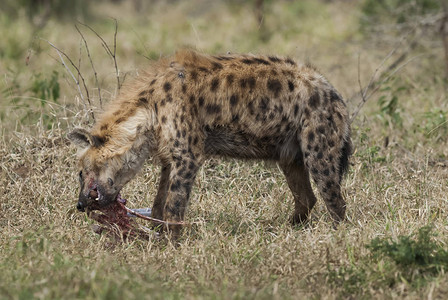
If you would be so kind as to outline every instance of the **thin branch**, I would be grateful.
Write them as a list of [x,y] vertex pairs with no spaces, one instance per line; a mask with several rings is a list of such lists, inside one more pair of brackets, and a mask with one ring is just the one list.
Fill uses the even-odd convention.
[[104,48],[108,55],[111,55],[109,56],[113,57],[113,53],[111,51],[109,47],[103,38],[91,27],[90,26],[79,21],[78,22],[78,23],[86,27],[96,35],[101,41]]
[[404,63],[397,67],[386,77],[377,84],[377,85],[367,97],[368,98],[370,98],[374,93],[378,91],[382,84],[386,82],[394,75],[403,68],[417,58],[422,56],[426,54],[420,54],[411,58]]
[[401,42],[395,48],[391,50],[376,69],[370,78],[369,82],[363,91],[363,89],[361,85],[360,78],[360,56],[358,56],[358,83],[360,88],[360,92],[361,100],[351,117],[350,120],[350,124],[355,119],[361,109],[370,97],[366,97],[367,92],[371,87],[374,82],[378,72],[389,58],[395,53],[399,46],[400,46]]
[[124,84],[126,78],[128,74],[128,72],[124,72],[124,75],[121,81],[121,84]]
[[[43,39],[41,39],[45,41],[52,47],[56,50],[60,58],[63,65],[72,77],[76,84],[78,88],[78,91],[84,104],[86,111],[87,109],[84,97],[80,87],[79,80],[77,80],[72,72],[65,62],[62,56],[66,57],[67,59],[70,63],[76,70],[83,83],[84,88],[86,92],[87,101],[88,101],[90,108],[93,106],[92,105],[84,78],[79,70],[67,54],[62,51],[53,44],[47,40]],[[93,120],[95,120],[94,114],[92,110],[91,109],[91,113]]]
[[361,94],[362,99],[361,103],[364,103],[368,100],[366,99],[365,98],[365,93],[363,91],[362,85],[361,83],[360,72],[361,74],[360,69],[360,56],[362,55],[358,54],[358,83],[360,91],[360,96]]
[[[380,64],[376,69],[370,79],[370,80],[363,93],[365,98],[365,96],[367,92],[371,87],[374,82],[374,78],[375,79],[378,72],[383,66],[386,62],[398,49],[401,45],[402,41],[400,41],[396,47],[390,51],[386,57],[384,58]],[[395,61],[392,65],[390,66],[395,65]],[[391,69],[389,68],[386,71]]]
[[433,132],[437,130],[443,126],[444,126],[448,123],[448,119],[447,121],[444,121],[439,124],[428,132],[425,134],[428,136],[433,133]]
[[114,18],[115,24],[114,41],[114,48],[113,57],[115,66],[117,81],[117,88],[119,91],[121,87],[120,83],[119,72],[116,59],[116,40],[118,29],[118,21],[115,19]]
[[[361,100],[350,118],[350,124],[356,118],[359,112],[364,105],[373,94],[377,92],[383,83],[384,83],[394,74],[400,69],[407,65],[411,60],[415,59],[415,57],[406,63],[398,67],[397,66],[405,59],[409,52],[415,48],[417,44],[415,38],[410,45],[408,50],[401,55],[395,60],[377,77],[379,71],[390,58],[393,54],[394,55],[401,46],[403,42],[415,29],[414,28],[402,37],[398,43],[386,56],[381,62],[375,70],[373,74],[370,78],[369,82],[366,87],[362,90],[360,79],[360,59],[358,56],[358,84],[360,85],[360,89],[359,94],[353,96],[349,99],[354,99],[358,95],[361,97]],[[380,79],[391,70],[393,72],[387,76],[386,79],[382,80]],[[372,89],[374,90],[367,95],[368,91]]]
[[90,53],[87,41],[86,40],[82,33],[76,24],[75,23],[75,27],[84,42],[87,53],[92,69],[94,73],[94,77],[96,82],[96,85],[98,89],[98,93],[99,97],[100,106],[102,109],[102,104],[101,89],[98,81],[97,72],[94,66],[92,58],[90,54]]
[[[82,44],[80,40],[79,47],[79,56],[78,63],[78,67],[79,71],[81,69],[82,53]],[[79,72],[78,74],[78,81],[79,79]]]
[[425,54],[421,54],[413,57],[409,59],[409,60],[395,68],[391,73],[382,80],[377,82],[376,83],[374,89],[367,95],[363,95],[363,99],[360,103],[350,119],[350,123],[354,122],[353,121],[356,117],[362,107],[366,102],[369,98],[370,98],[380,89],[382,85],[386,82],[394,75],[403,68],[417,58],[422,56]]
[[[131,29],[136,36],[143,47],[146,53],[149,53],[149,49],[146,46],[143,40],[139,34],[134,30],[136,29]],[[151,60],[150,58],[141,53],[137,51],[137,55],[138,54],[150,60]],[[123,84],[123,81],[122,82]]]
[[138,51],[136,51],[137,54],[143,57],[148,60],[152,61],[153,60],[149,57]]
[[103,47],[108,55],[113,59],[117,81],[117,91],[121,88],[120,77],[117,63],[116,58],[116,38],[118,30],[118,23],[116,19],[114,19],[115,23],[114,41],[113,50],[114,48],[113,52],[111,49],[103,38],[90,26],[79,21],[77,22],[80,24],[86,27],[91,31],[99,38],[101,42]]

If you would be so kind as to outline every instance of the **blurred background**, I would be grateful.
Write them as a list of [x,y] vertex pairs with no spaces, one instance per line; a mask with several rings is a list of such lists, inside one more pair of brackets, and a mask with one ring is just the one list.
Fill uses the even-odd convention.
[[348,101],[350,110],[355,111],[361,100],[360,85],[364,89],[371,83],[367,92],[375,91],[362,115],[373,109],[375,120],[370,122],[382,122],[385,127],[410,125],[418,120],[428,130],[446,120],[447,112],[444,87],[448,69],[448,46],[446,13],[442,0],[301,0],[295,1],[249,0],[181,1],[105,0],[99,1],[77,0],[0,0],[0,30],[2,39],[0,49],[0,116],[3,132],[13,130],[28,130],[37,124],[47,129],[57,126],[65,128],[81,120],[84,124],[92,121],[92,113],[100,110],[103,103],[113,98],[117,90],[117,72],[121,85],[147,66],[148,62],[173,53],[180,47],[192,47],[206,53],[245,52],[265,54],[271,53],[290,56],[306,63],[311,62],[329,79]]

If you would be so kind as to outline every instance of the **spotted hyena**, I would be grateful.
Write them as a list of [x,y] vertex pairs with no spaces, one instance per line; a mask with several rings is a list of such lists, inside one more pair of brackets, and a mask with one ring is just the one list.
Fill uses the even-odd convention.
[[[316,201],[310,182],[310,175],[314,180],[332,218],[336,223],[344,219],[345,203],[341,193],[341,180],[347,168],[351,149],[350,130],[346,106],[340,95],[327,80],[312,67],[300,64],[291,59],[274,56],[228,54],[220,56],[209,56],[190,50],[181,50],[173,56],[154,63],[147,72],[139,75],[133,83],[122,91],[117,99],[113,101],[90,132],[83,129],[75,129],[68,137],[79,147],[81,188],[77,209],[104,207],[117,199],[123,186],[135,176],[148,157],[152,156],[161,166],[160,180],[152,211],[153,217],[169,221],[182,221],[184,216],[196,174],[206,158],[212,155],[246,159],[258,159],[276,161],[283,171],[295,201],[295,208],[292,219],[294,223],[305,222]],[[170,228],[177,234],[180,228]]]

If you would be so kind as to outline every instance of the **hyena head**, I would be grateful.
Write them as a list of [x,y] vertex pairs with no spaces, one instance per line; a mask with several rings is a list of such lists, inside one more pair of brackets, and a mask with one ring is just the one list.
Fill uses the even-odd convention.
[[82,129],[76,129],[68,134],[68,138],[78,147],[80,192],[77,207],[80,211],[101,209],[115,201],[120,201],[121,197],[120,192],[124,185],[130,181],[138,172],[151,151],[153,143],[149,134],[135,133],[134,138],[130,139],[122,140],[120,146],[120,139],[108,139],[92,134],[86,130]]

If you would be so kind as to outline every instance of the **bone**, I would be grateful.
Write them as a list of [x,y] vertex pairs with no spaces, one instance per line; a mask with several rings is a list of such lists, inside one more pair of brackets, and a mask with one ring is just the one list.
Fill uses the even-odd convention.
[[[151,208],[139,208],[137,209],[132,209],[132,211],[145,216],[150,217],[151,215]],[[127,215],[128,217],[132,217],[135,218],[136,216],[131,213],[128,212]]]

